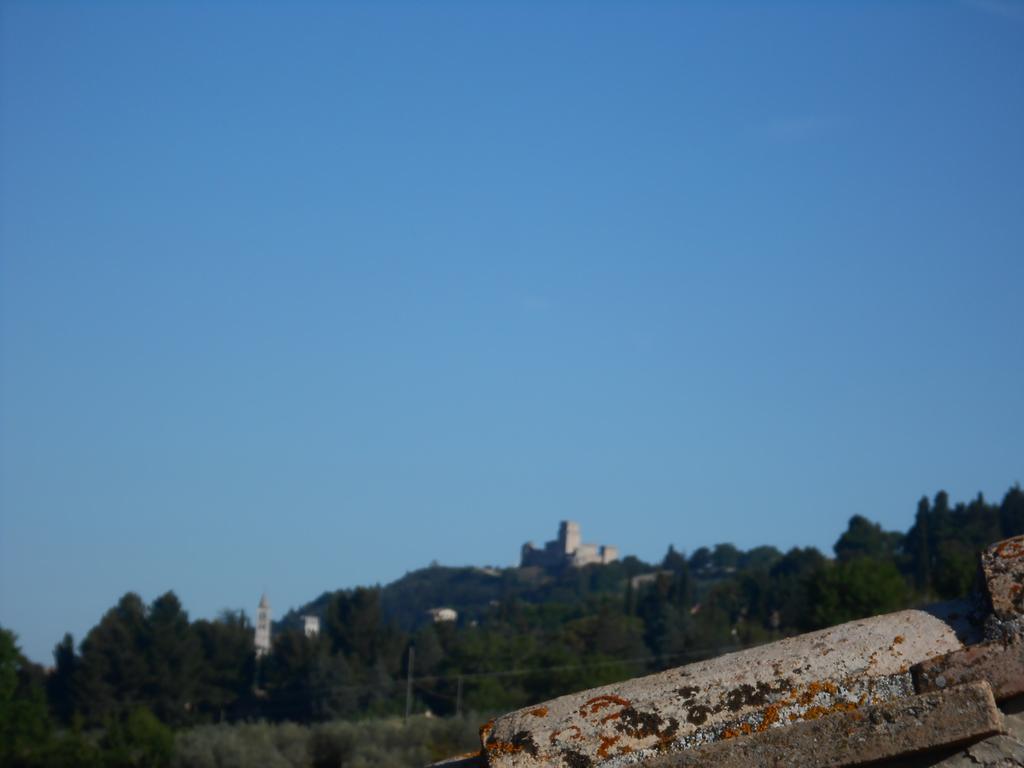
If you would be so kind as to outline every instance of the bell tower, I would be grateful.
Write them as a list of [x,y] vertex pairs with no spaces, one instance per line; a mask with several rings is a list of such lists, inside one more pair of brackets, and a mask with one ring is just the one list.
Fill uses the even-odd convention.
[[254,642],[257,659],[269,653],[271,646],[271,608],[265,592],[261,598],[258,608]]

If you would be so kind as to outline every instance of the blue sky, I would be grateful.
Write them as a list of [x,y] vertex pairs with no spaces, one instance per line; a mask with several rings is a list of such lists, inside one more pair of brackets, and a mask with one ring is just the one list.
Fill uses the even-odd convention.
[[330,588],[389,581],[423,564],[514,564],[522,541],[550,539],[560,518],[579,519],[585,537],[649,559],[715,542],[830,547],[854,513],[905,531],[919,497],[946,488],[954,499],[1000,496],[1024,475],[1024,322],[1024,2],[966,2],[3,3],[0,30],[0,623],[15,630],[30,657],[44,662],[65,630],[81,636],[128,589],[148,599],[173,588],[194,617],[254,606],[265,589],[278,615]]

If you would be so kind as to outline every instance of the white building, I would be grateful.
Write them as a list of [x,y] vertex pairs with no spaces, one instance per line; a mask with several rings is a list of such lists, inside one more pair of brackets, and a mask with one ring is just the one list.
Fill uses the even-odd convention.
[[308,615],[303,615],[304,628],[304,633],[307,638],[312,638],[318,636],[320,632],[320,619],[318,616]]
[[270,652],[271,646],[271,611],[269,602],[264,592],[259,603],[256,622],[254,644],[257,658],[263,657]]
[[457,611],[449,607],[437,607],[426,610],[434,623],[447,622],[453,622],[457,621],[458,617]]

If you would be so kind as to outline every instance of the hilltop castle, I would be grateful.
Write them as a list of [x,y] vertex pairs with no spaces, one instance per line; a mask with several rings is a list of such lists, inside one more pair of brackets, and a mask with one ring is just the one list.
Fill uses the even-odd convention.
[[579,523],[571,521],[561,521],[559,528],[558,538],[545,544],[543,548],[538,548],[530,541],[522,546],[520,567],[537,566],[548,569],[553,569],[569,566],[577,567],[593,564],[608,564],[618,559],[618,549],[614,546],[606,545],[584,544],[582,540]]

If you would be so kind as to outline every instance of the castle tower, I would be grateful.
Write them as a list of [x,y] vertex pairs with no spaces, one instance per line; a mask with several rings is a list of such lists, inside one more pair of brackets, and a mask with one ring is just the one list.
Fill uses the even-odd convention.
[[559,542],[562,552],[568,555],[572,554],[580,547],[581,541],[581,533],[579,523],[571,521],[561,521],[559,529]]
[[254,642],[257,659],[269,653],[271,646],[271,611],[269,602],[265,593],[261,597],[258,608]]

